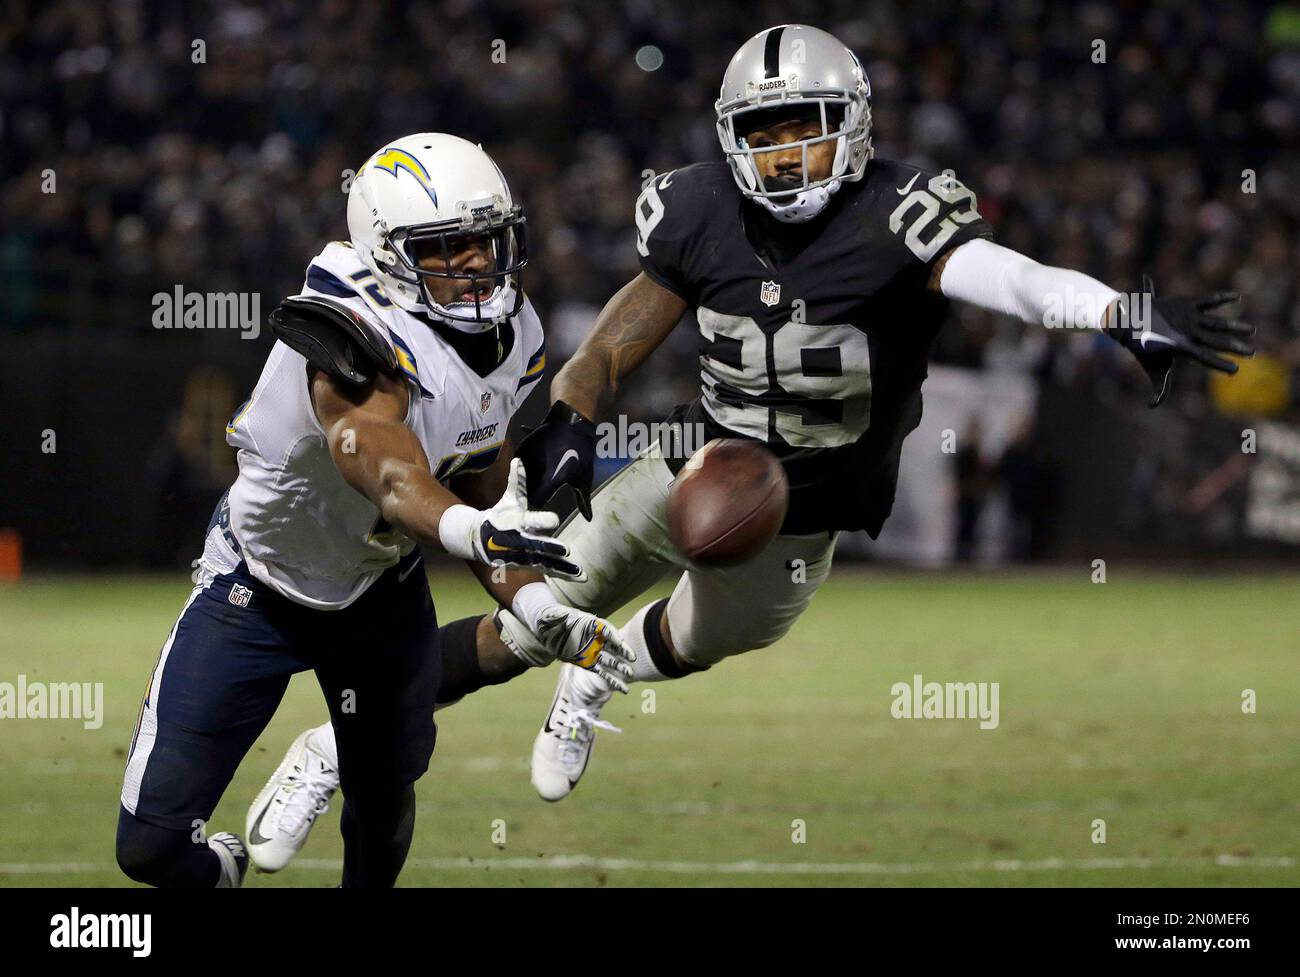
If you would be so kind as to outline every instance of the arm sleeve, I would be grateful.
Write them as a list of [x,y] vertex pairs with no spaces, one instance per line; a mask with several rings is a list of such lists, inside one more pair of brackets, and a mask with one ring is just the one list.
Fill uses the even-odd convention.
[[1100,328],[1103,311],[1120,295],[1115,290],[1080,272],[1041,264],[1015,251],[983,239],[975,239],[953,248],[941,273],[940,288],[945,297],[971,304],[989,311],[1014,317],[1025,323],[1061,328]]

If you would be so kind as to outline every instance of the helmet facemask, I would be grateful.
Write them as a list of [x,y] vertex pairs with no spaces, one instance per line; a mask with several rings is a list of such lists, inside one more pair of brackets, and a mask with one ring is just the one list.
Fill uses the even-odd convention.
[[[397,228],[386,236],[384,256],[394,258],[385,269],[390,276],[413,288],[429,315],[467,333],[486,331],[517,315],[525,301],[520,279],[522,270],[528,261],[525,217],[519,204],[508,209],[472,208],[480,214],[470,219],[463,218]],[[466,239],[486,238],[490,252],[489,269],[477,272],[453,267],[453,258]],[[466,281],[473,300],[438,303],[429,288],[430,279]],[[420,260],[431,253],[438,258],[441,271],[420,267]],[[489,294],[482,297],[479,293],[484,285],[492,286]]]
[[[821,212],[843,182],[861,178],[871,154],[869,97],[858,91],[842,89],[819,89],[814,92],[786,90],[776,95],[734,99],[717,105],[717,133],[741,193],[761,205],[779,219],[790,223],[806,220]],[[788,152],[795,147],[802,152],[801,185],[768,189],[761,177],[756,157],[767,152]],[[770,120],[791,121],[805,118],[820,123],[819,135],[778,145],[755,148],[748,145],[748,134],[775,123]],[[830,174],[819,180],[809,179],[809,147],[834,140],[835,152]]]

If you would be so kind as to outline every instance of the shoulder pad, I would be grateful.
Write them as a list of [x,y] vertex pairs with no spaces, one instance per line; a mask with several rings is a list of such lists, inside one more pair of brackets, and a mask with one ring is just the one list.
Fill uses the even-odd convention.
[[297,296],[286,299],[267,317],[273,334],[287,345],[301,354],[314,366],[332,376],[351,384],[359,386],[373,379],[377,373],[396,375],[398,371],[396,354],[377,327],[356,311],[343,304],[321,296]]

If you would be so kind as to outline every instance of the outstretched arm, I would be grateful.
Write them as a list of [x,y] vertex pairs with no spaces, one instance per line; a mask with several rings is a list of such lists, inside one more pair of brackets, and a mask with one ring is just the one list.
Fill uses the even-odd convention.
[[551,389],[552,402],[562,401],[592,421],[612,402],[622,379],[634,371],[664,340],[681,318],[687,307],[686,300],[641,273],[611,298],[599,315],[592,329],[575,354],[555,377]]
[[1059,325],[1064,328],[1103,328],[1108,324],[1111,306],[1120,298],[1120,293],[1088,275],[1068,269],[1044,265],[1016,251],[983,239],[976,239],[954,248],[936,262],[930,274],[928,289],[993,312],[1011,316],[1029,324],[1057,325],[1052,316],[1059,316]]
[[1219,354],[1253,355],[1253,347],[1246,341],[1254,329],[1245,322],[1220,317],[1215,310],[1238,299],[1234,293],[1219,293],[1200,301],[1184,298],[1156,299],[1149,278],[1142,293],[1125,295],[1082,273],[1041,264],[1017,252],[979,238],[956,247],[937,261],[930,275],[929,288],[948,297],[1027,322],[1057,327],[1101,329],[1131,352],[1148,375],[1153,387],[1152,407],[1159,405],[1168,391],[1175,358],[1190,358],[1209,368],[1231,374],[1237,372],[1237,365]]
[[612,403],[622,379],[634,371],[658,347],[677,324],[688,306],[683,298],[641,273],[613,296],[600,313],[589,335],[553,380],[551,388],[552,408],[544,423],[521,442],[517,456],[523,460],[528,473],[528,496],[533,506],[543,506],[565,485],[572,486],[580,512],[590,521],[591,515],[589,500],[594,473],[596,430],[593,421]]
[[326,434],[332,459],[347,483],[377,506],[384,521],[416,542],[445,549],[437,531],[443,514],[461,501],[434,478],[420,442],[412,430],[403,423],[408,406],[408,393],[401,380],[381,374],[362,388],[349,388],[322,372],[315,372],[311,381],[311,394],[316,414]]
[[382,374],[355,389],[322,372],[314,372],[310,382],[313,406],[326,436],[333,461],[347,483],[377,506],[384,521],[415,541],[440,548],[450,554],[482,563],[533,567],[558,575],[580,579],[582,571],[570,561],[567,546],[537,534],[554,529],[558,521],[552,513],[528,511],[524,489],[524,473],[517,463],[510,472],[507,491],[496,505],[483,511],[464,504],[435,479],[416,434],[404,424],[410,397],[402,381]]

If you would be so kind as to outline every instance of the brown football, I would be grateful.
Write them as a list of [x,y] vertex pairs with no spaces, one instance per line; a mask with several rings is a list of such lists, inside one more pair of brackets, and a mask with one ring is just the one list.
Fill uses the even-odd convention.
[[668,528],[673,545],[687,558],[702,565],[725,566],[743,562],[759,554],[779,531],[788,507],[788,484],[784,471],[774,455],[758,442],[738,439],[715,439],[693,455],[672,483],[667,505]]

